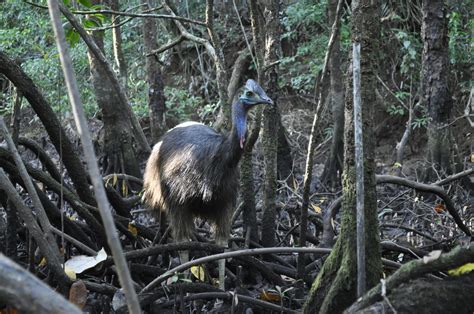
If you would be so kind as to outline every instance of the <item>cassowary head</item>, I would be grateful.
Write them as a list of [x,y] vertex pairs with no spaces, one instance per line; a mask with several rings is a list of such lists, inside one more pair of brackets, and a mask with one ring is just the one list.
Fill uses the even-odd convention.
[[269,98],[259,84],[253,80],[249,79],[246,83],[243,93],[240,97],[241,101],[248,110],[255,105],[260,104],[266,104],[273,105],[273,101]]

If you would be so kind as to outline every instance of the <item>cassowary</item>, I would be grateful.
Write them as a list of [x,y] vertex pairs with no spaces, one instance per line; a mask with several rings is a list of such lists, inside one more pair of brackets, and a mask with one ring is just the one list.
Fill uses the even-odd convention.
[[[149,207],[167,212],[174,240],[178,242],[189,240],[194,229],[194,217],[200,217],[206,219],[214,223],[216,235],[216,243],[226,247],[231,227],[231,219],[236,200],[239,183],[238,164],[243,152],[246,135],[247,114],[249,109],[259,104],[273,104],[273,102],[256,82],[248,79],[241,97],[232,105],[232,128],[229,136],[224,136],[204,124],[193,122],[186,122],[178,125],[167,132],[155,146],[147,162],[144,177],[144,200]],[[220,260],[219,265],[219,279],[220,287],[224,289],[225,260]],[[187,252],[180,252],[181,263],[187,262],[189,257]]]

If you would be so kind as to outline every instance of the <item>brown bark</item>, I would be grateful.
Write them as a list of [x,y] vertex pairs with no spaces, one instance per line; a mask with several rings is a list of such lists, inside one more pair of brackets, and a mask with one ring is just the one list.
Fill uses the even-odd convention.
[[[353,110],[352,74],[350,69],[348,76],[348,81],[345,106],[345,143],[343,185],[343,201],[341,223],[341,233],[331,253],[314,282],[304,308],[304,313],[340,313],[356,300],[356,230],[355,157]],[[357,3],[353,2],[352,31],[352,41],[361,43],[361,86],[362,112],[364,156],[365,220],[366,262],[367,284],[369,288],[377,284],[382,271],[379,244],[377,210],[376,204],[374,146],[373,140],[373,113],[376,100],[375,93],[377,58],[380,21],[379,13],[380,7],[380,1],[368,0],[361,0]]]
[[[157,38],[157,29],[156,20],[153,18],[143,18],[143,36],[146,58],[146,67],[148,87],[148,102],[152,142],[154,143],[158,142],[159,137],[163,134],[166,129],[165,114],[166,108],[164,90],[164,84],[160,65],[158,61],[158,55],[146,55],[149,53],[158,49]],[[150,8],[148,0],[142,0],[143,10]]]
[[449,122],[453,103],[448,85],[450,74],[449,68],[448,31],[447,9],[444,0],[423,0],[422,5],[422,12],[423,18],[422,29],[423,51],[422,55],[421,88],[422,103],[428,110],[428,115],[430,119],[427,130],[428,136],[427,157],[428,161],[432,163],[432,169],[428,170],[427,174],[429,179],[433,178],[437,172],[441,172],[441,175],[453,173],[454,169],[453,151],[454,141],[450,129],[446,126]]

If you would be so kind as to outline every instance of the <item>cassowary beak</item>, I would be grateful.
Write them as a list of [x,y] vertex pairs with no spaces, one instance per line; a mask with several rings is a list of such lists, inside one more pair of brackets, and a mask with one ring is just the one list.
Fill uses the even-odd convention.
[[262,103],[267,104],[273,106],[274,104],[273,100],[267,96],[266,95],[262,97],[261,96]]

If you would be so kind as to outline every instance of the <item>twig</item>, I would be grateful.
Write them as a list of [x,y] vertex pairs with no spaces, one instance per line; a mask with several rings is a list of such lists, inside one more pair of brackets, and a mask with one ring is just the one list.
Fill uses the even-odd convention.
[[376,175],[377,184],[384,183],[391,183],[413,188],[420,191],[433,193],[439,196],[444,201],[446,208],[453,218],[455,222],[458,226],[466,235],[471,236],[471,232],[468,227],[464,223],[457,212],[453,202],[446,192],[440,187],[436,185],[430,184],[432,185],[417,182],[402,178],[394,176],[386,175]]
[[56,41],[67,87],[69,97],[73,110],[74,116],[80,136],[91,179],[94,187],[95,194],[105,229],[108,241],[118,272],[118,277],[125,294],[129,311],[133,314],[141,313],[140,307],[127,266],[123,253],[118,235],[112,216],[110,209],[110,205],[107,199],[98,167],[97,160],[93,147],[79,94],[77,83],[72,66],[72,64],[66,44],[65,36],[60,17],[60,9],[57,0],[48,0],[48,5]]
[[36,211],[41,227],[41,229],[45,236],[46,240],[49,244],[51,249],[51,261],[56,267],[60,265],[60,256],[59,249],[51,230],[51,225],[31,179],[23,162],[9,133],[4,121],[3,116],[0,116],[0,134],[2,134],[7,143],[9,149],[11,153],[19,173],[36,209]]
[[[65,274],[61,266],[59,258],[59,252],[52,251],[55,245],[48,242],[45,238],[41,229],[32,213],[31,209],[26,206],[17,192],[15,188],[4,172],[3,168],[0,168],[0,189],[4,191],[8,195],[9,199],[14,205],[20,216],[25,223],[29,232],[39,246],[40,250],[44,255],[53,273],[66,285],[70,284],[70,279]],[[0,273],[4,272],[4,268]]]
[[453,175],[447,177],[432,184],[439,186],[441,186],[449,183],[453,181],[458,180],[466,176],[470,175],[474,173],[474,167],[470,168],[472,169],[468,169]]
[[184,36],[181,35],[177,38],[155,50],[152,51],[146,55],[148,57],[152,55],[156,55],[156,56],[161,53],[172,48],[180,43],[185,39]]
[[[247,303],[252,304],[258,307],[281,313],[300,313],[297,311],[282,307],[279,305],[274,304],[251,297],[239,294],[232,293],[228,292],[205,292],[203,293],[190,294],[182,299],[185,301],[191,301],[205,299],[224,299],[231,300],[234,298],[238,298],[238,300]],[[167,307],[175,304],[175,299],[158,305],[161,307]]]
[[85,252],[94,256],[98,254],[98,252],[89,247],[71,236],[65,233],[64,233],[53,226],[51,228],[53,232],[60,236],[64,237],[64,239],[70,242],[76,246],[76,247]]
[[144,288],[140,291],[140,295],[151,291],[155,287],[162,282],[176,273],[182,271],[186,270],[192,266],[217,260],[230,258],[240,256],[254,255],[274,253],[293,253],[297,252],[314,253],[324,253],[329,254],[332,249],[318,248],[312,248],[290,247],[274,247],[272,248],[248,249],[236,251],[232,251],[208,256],[191,261],[180,265],[168,271],[164,274],[158,277],[151,282]]
[[[302,206],[300,222],[301,225],[300,230],[301,230],[300,237],[299,246],[304,247],[306,243],[307,219],[307,210],[309,203],[309,195],[312,178],[313,166],[314,149],[316,142],[316,130],[319,125],[319,121],[323,110],[323,104],[321,95],[322,87],[328,68],[329,60],[336,38],[336,34],[339,30],[340,22],[340,17],[342,10],[343,1],[339,0],[336,11],[335,18],[331,31],[331,35],[329,40],[322,71],[320,78],[317,82],[316,89],[316,97],[318,97],[318,102],[311,129],[310,138],[308,145],[307,156],[304,175],[303,194]],[[302,277],[304,272],[304,255],[300,254],[298,257],[298,275]]]

